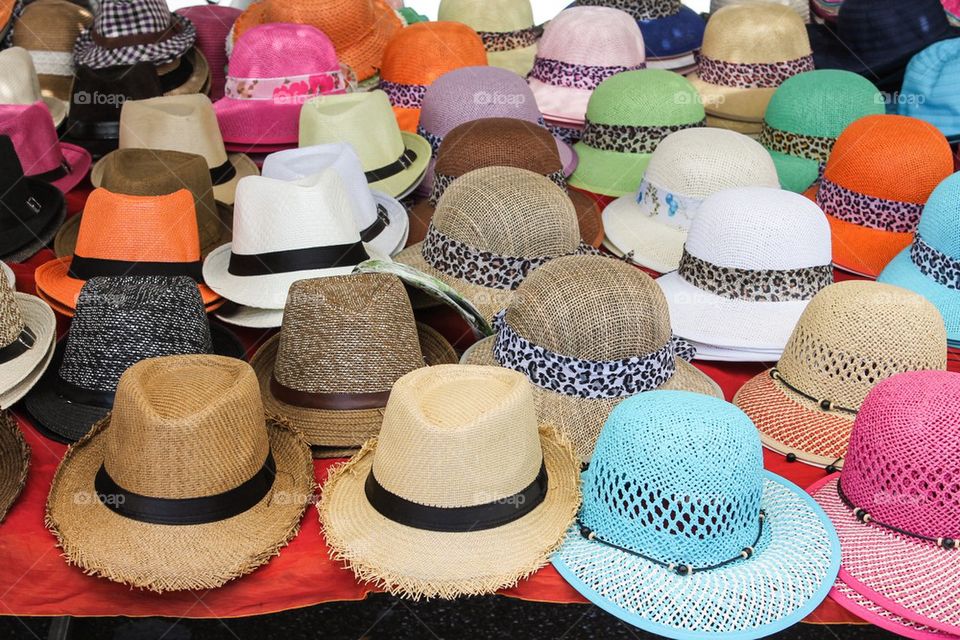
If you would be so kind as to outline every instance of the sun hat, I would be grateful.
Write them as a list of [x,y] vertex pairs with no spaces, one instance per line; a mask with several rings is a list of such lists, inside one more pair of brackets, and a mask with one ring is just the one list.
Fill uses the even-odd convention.
[[435,177],[430,195],[413,206],[411,213],[411,242],[419,242],[424,239],[438,201],[446,190],[457,178],[478,168],[496,166],[510,166],[528,170],[547,177],[566,191],[576,210],[582,241],[593,246],[599,246],[603,232],[597,202],[587,194],[568,189],[562,163],[553,139],[547,129],[530,121],[513,118],[484,118],[461,124],[448,132],[439,146]]
[[952,143],[960,141],[960,108],[957,104],[960,87],[952,80],[960,68],[960,40],[950,39],[935,43],[913,56],[906,68],[902,89],[896,102],[897,109],[900,114],[925,120],[938,128]]
[[91,26],[93,17],[88,9],[68,0],[37,0],[25,6],[15,22],[12,39],[13,45],[27,50],[33,60],[42,94],[53,97],[65,103],[69,103],[74,74],[73,46],[81,31]]
[[750,416],[760,431],[765,447],[794,459],[820,467],[842,468],[854,417],[870,389],[880,380],[905,370],[946,369],[946,338],[943,321],[934,306],[918,295],[901,288],[873,282],[849,281],[830,285],[814,298],[798,322],[776,367],[754,376],[737,393],[733,401]]
[[494,319],[496,334],[475,344],[462,357],[463,364],[501,366],[523,373],[531,382],[539,420],[557,427],[571,442],[579,459],[589,460],[602,427],[610,411],[628,396],[656,389],[683,389],[722,397],[719,386],[687,362],[695,354],[672,336],[667,303],[651,277],[623,262],[602,256],[568,256],[557,258],[537,269],[518,287],[513,302]]
[[0,417],[0,523],[4,520],[20,494],[26,483],[30,460],[30,449],[12,414],[8,412],[1,412]]
[[933,189],[953,172],[953,160],[949,144],[935,127],[923,121],[899,115],[875,115],[862,118],[849,125],[837,139],[819,184],[805,193],[824,210],[830,223],[833,242],[833,262],[838,268],[874,278],[901,250],[910,245],[923,206]]
[[12,47],[0,51],[0,104],[9,104],[30,105],[42,100],[48,106],[54,126],[59,128],[66,118],[69,105],[60,98],[42,95],[36,68],[29,52],[21,47]]
[[250,361],[258,377],[266,412],[299,430],[314,448],[315,457],[339,457],[354,454],[365,441],[379,432],[390,391],[394,383],[405,374],[428,365],[455,364],[458,356],[451,345],[437,332],[415,321],[410,302],[402,282],[394,275],[365,273],[297,281],[290,287],[280,332],[265,342]]
[[324,96],[306,101],[300,114],[299,143],[300,147],[341,142],[349,143],[358,155],[371,188],[397,198],[405,197],[421,182],[431,157],[430,143],[418,134],[400,130],[387,96],[382,90],[366,93],[356,93],[338,96]]
[[16,292],[5,279],[0,282],[0,409],[5,409],[16,403],[35,385],[49,365],[53,354],[53,347],[56,330],[56,319],[53,312],[47,304],[35,296]]
[[325,484],[318,510],[331,557],[344,561],[361,581],[374,583],[393,594],[411,598],[434,597],[449,599],[467,595],[491,594],[501,588],[512,586],[547,563],[573,518],[580,499],[578,469],[570,447],[549,424],[538,424],[529,383],[521,374],[498,367],[445,365],[418,368],[396,381],[387,404],[379,437],[371,440],[349,462],[335,468]]
[[65,218],[66,206],[63,194],[52,184],[36,178],[26,177],[11,136],[0,134],[0,232],[0,259],[12,262],[25,261],[49,243]]
[[243,12],[237,8],[212,4],[180,8],[175,13],[188,19],[196,28],[196,47],[207,61],[210,69],[210,90],[208,94],[211,100],[218,100],[223,97],[226,78],[225,73],[228,63],[226,48],[226,41],[235,20]]
[[785,80],[772,96],[766,110],[759,140],[773,157],[783,188],[795,192],[802,193],[818,180],[837,138],[847,126],[861,117],[885,113],[885,104],[881,93],[869,80],[848,71],[825,69],[801,73]]
[[299,113],[304,102],[313,96],[342,93],[353,83],[349,70],[342,67],[330,37],[312,26],[275,23],[256,27],[248,31],[235,45],[227,72],[224,97],[217,101],[214,107],[224,140],[231,143],[272,144],[294,145],[298,139]]
[[574,205],[564,191],[548,178],[524,169],[509,167],[484,167],[466,173],[448,187],[438,202],[424,241],[410,246],[395,256],[395,260],[436,278],[451,287],[471,303],[489,320],[498,312],[508,306],[518,285],[536,268],[559,256],[597,251],[581,241]]
[[546,118],[569,124],[582,124],[586,115],[588,102],[593,91],[602,81],[620,72],[645,68],[644,39],[636,22],[628,13],[607,7],[577,6],[562,11],[546,25],[528,81],[541,111]]
[[49,183],[64,193],[69,192],[85,178],[91,163],[91,154],[78,146],[58,140],[57,132],[52,122],[49,110],[44,102],[39,101],[31,105],[0,104],[0,135],[10,136],[26,175]]
[[735,132],[710,128],[694,128],[673,133],[665,137],[653,152],[640,184],[634,192],[613,201],[603,209],[603,225],[609,250],[620,256],[627,256],[634,263],[660,273],[676,270],[679,266],[688,230],[705,198],[717,192],[730,188],[756,186],[777,188],[779,184],[775,168],[769,154],[756,141]]
[[265,419],[255,376],[249,365],[239,360],[211,355],[183,355],[147,359],[131,366],[119,380],[113,411],[76,444],[69,448],[53,479],[47,503],[46,523],[70,563],[79,566],[85,573],[156,592],[215,588],[266,563],[297,534],[305,507],[313,492],[313,468],[308,448],[298,432],[282,424]]
[[821,508],[800,488],[780,476],[764,471],[761,445],[755,427],[742,411],[720,399],[683,391],[652,391],[626,399],[612,411],[598,441],[593,459],[582,477],[584,502],[559,551],[553,556],[553,565],[575,590],[606,612],[645,631],[672,638],[761,638],[801,621],[825,599],[841,565],[838,536]]
[[410,228],[410,221],[406,208],[395,198],[369,188],[359,159],[350,144],[342,142],[300,148],[277,152],[267,156],[262,166],[262,176],[269,178],[291,181],[302,179],[330,167],[337,173],[344,182],[350,195],[355,201],[352,210],[357,216],[356,225],[360,233],[361,240],[381,255],[392,255],[398,252],[405,246]]
[[35,273],[38,295],[49,302],[65,315],[72,316],[84,282],[96,276],[109,277],[127,275],[147,276],[156,275],[189,277],[196,282],[208,311],[222,304],[221,297],[202,282],[199,239],[193,194],[185,188],[168,195],[138,196],[113,193],[99,187],[91,193],[86,202],[73,256],[54,259],[38,267]]
[[733,4],[779,4],[791,8],[801,16],[806,24],[810,22],[810,0],[710,0],[710,13],[712,14],[726,6]]
[[543,31],[543,27],[534,24],[531,0],[441,0],[438,10],[438,20],[462,23],[475,30],[483,42],[490,65],[506,69],[522,77],[526,76],[532,68],[537,49],[537,43]]
[[696,92],[685,78],[673,72],[657,69],[649,69],[621,73],[604,80],[591,95],[582,138],[573,146],[578,155],[578,166],[570,178],[570,185],[595,193],[617,197],[633,192],[641,180],[651,155],[662,139],[674,131],[705,125],[705,114]]
[[704,200],[690,226],[678,270],[656,279],[666,296],[675,333],[681,337],[724,348],[777,350],[783,348],[804,309],[817,292],[833,282],[829,226],[821,209],[800,195],[767,187],[738,187],[715,193]]

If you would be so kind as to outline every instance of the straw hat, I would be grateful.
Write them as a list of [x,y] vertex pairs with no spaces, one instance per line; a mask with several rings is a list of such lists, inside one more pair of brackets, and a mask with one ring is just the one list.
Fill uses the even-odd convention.
[[54,534],[68,561],[90,574],[154,592],[216,588],[265,564],[296,535],[305,507],[313,492],[313,470],[309,451],[301,435],[285,425],[265,420],[255,375],[249,365],[236,359],[205,355],[155,357],[133,365],[120,379],[113,411],[84,438],[68,450],[55,475],[47,503],[46,525]]
[[644,68],[645,64],[644,40],[636,21],[627,13],[612,8],[578,6],[562,11],[546,25],[528,81],[541,111],[546,118],[572,124],[583,124],[591,92],[604,80],[622,71]]
[[169,195],[139,196],[113,193],[99,187],[91,193],[86,202],[77,236],[75,254],[70,257],[57,258],[38,267],[35,274],[38,295],[52,304],[65,315],[72,316],[84,281],[97,276],[146,275],[187,276],[196,282],[208,311],[223,304],[222,298],[202,282],[199,239],[193,195],[188,190],[182,189]]
[[406,249],[394,257],[397,262],[413,267],[447,284],[469,301],[489,320],[499,311],[508,306],[517,287],[532,270],[556,257],[595,250],[581,242],[574,206],[564,191],[548,178],[524,169],[509,167],[486,167],[470,171],[450,185],[439,200],[425,240]]
[[942,319],[934,307],[920,296],[900,288],[871,282],[852,281],[835,284],[816,296],[797,324],[775,369],[758,374],[739,390],[733,401],[757,423],[765,446],[777,452],[816,466],[842,468],[851,427],[863,400],[876,382],[903,371],[946,368],[946,336]]
[[30,460],[30,450],[12,414],[4,411],[0,416],[0,523],[4,520],[17,499],[26,483]]
[[760,141],[773,158],[784,189],[801,193],[815,183],[819,178],[838,136],[854,121],[865,116],[885,113],[884,99],[877,88],[868,80],[851,72],[836,70],[818,70],[799,74],[788,79],[774,92],[765,113]]
[[830,223],[833,241],[833,262],[838,268],[875,278],[885,265],[910,244],[924,204],[934,188],[954,171],[953,160],[948,142],[934,126],[916,119],[895,115],[874,115],[859,119],[846,128],[838,138],[827,162],[821,182],[805,193],[825,211]]
[[601,428],[611,410],[628,396],[656,389],[682,389],[723,397],[719,386],[687,362],[694,354],[672,336],[666,300],[652,279],[641,271],[619,261],[600,256],[568,256],[555,259],[532,273],[517,289],[513,303],[495,319],[496,334],[475,344],[462,357],[463,364],[503,366],[521,372],[531,380],[539,420],[557,426],[572,443],[578,457],[589,460]]
[[440,143],[431,194],[412,207],[411,215],[412,219],[411,242],[418,242],[424,239],[437,202],[449,186],[460,176],[482,167],[509,166],[528,170],[547,177],[566,191],[576,210],[582,241],[593,246],[599,246],[603,233],[597,201],[582,192],[568,190],[561,159],[556,150],[557,145],[547,129],[535,123],[516,118],[485,118],[463,123],[448,132]]
[[704,35],[703,46],[698,55],[698,72],[690,76],[690,80],[699,92],[706,110],[710,114],[733,120],[759,123],[775,90],[787,79],[797,74],[814,69],[813,57],[803,21],[796,12],[784,6],[774,4],[750,5],[731,5],[720,10],[710,18]]
[[618,197],[633,192],[641,180],[652,153],[663,138],[675,131],[704,125],[705,113],[696,92],[687,80],[678,74],[666,70],[649,69],[621,73],[603,81],[591,95],[582,137],[574,147],[580,161],[569,181],[572,186],[599,194]]
[[763,457],[756,429],[744,413],[720,399],[679,391],[655,391],[628,398],[612,412],[598,442],[594,457],[583,477],[584,506],[552,563],[563,578],[592,603],[627,623],[651,633],[672,638],[762,638],[801,621],[824,600],[837,575],[841,558],[838,538],[825,513],[801,487],[763,469]]
[[339,142],[349,143],[357,152],[371,188],[398,198],[406,196],[421,182],[431,157],[430,143],[422,137],[408,131],[401,131],[395,118],[387,95],[380,90],[367,93],[357,93],[339,96],[326,96],[310,100],[304,104],[300,117],[299,143],[301,147]]
[[438,11],[438,20],[463,23],[476,31],[483,42],[490,65],[506,69],[524,78],[530,72],[537,49],[537,44],[544,27],[535,25],[530,0],[441,0]]
[[[691,223],[678,270],[656,279],[666,296],[676,335],[702,343],[730,349],[780,350],[786,345],[794,326],[811,298],[833,281],[829,227],[821,210],[800,195],[767,187],[741,187],[721,191],[706,198]],[[754,360],[745,352],[743,360]]]
[[580,499],[579,468],[569,447],[550,425],[538,424],[529,383],[521,374],[500,368],[448,365],[416,369],[398,380],[392,390],[378,439],[371,439],[351,461],[334,469],[326,483],[318,509],[331,556],[346,562],[360,580],[374,583],[391,593],[409,598],[436,597],[451,599],[459,596],[488,594],[513,585],[546,564],[573,518]]
[[35,385],[49,365],[53,354],[53,347],[56,330],[56,320],[53,312],[48,305],[35,296],[15,292],[12,286],[4,279],[0,283],[0,409],[6,409],[18,401]]
[[947,79],[954,77],[960,69],[960,41],[950,39],[930,45],[911,59],[906,69],[902,90],[896,101],[897,111],[903,115],[915,117],[929,122],[937,127],[952,143],[960,141],[960,110],[957,106],[957,90]]
[[779,4],[790,8],[800,15],[805,23],[810,23],[810,0],[710,0],[710,13],[712,14],[729,5],[736,4]]
[[12,40],[14,47],[21,47],[29,52],[37,72],[42,95],[53,97],[65,103],[69,102],[74,75],[73,45],[81,31],[90,27],[93,17],[89,10],[69,0],[36,0],[23,8],[22,12],[16,20]]
[[69,105],[61,98],[42,95],[37,73],[30,53],[22,47],[12,47],[0,51],[0,104],[8,104],[31,105],[41,100],[48,106],[55,127],[60,127],[67,115]]
[[0,134],[9,136],[13,142],[18,156],[28,176],[47,182],[66,194],[79,184],[86,176],[91,164],[91,154],[84,149],[75,145],[59,141],[46,104],[40,101],[30,105],[0,105]]
[[259,379],[265,410],[302,432],[318,457],[337,457],[353,454],[366,440],[379,432],[391,387],[403,375],[424,366],[457,363],[456,352],[444,338],[428,327],[415,322],[411,306],[402,282],[394,276],[385,274],[355,274],[299,281],[290,286],[281,332],[261,345],[251,362]]
[[16,290],[16,277],[11,267],[4,262],[0,261],[0,272],[2,272],[2,280],[9,284],[12,289]]
[[226,48],[226,40],[237,17],[243,12],[239,9],[232,7],[207,4],[180,8],[175,13],[188,19],[196,28],[196,47],[207,61],[210,69],[210,90],[208,94],[211,100],[218,100],[224,96],[225,73],[228,63]]

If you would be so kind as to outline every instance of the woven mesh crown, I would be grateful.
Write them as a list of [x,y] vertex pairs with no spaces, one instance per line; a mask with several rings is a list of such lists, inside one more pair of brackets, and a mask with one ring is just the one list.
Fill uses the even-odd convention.
[[765,121],[774,128],[799,134],[835,138],[852,122],[864,116],[885,113],[884,100],[878,89],[866,78],[847,71],[831,69],[822,69],[799,74],[789,78],[774,92],[764,116]]
[[640,126],[682,125],[698,123],[704,119],[705,113],[696,90],[684,77],[672,72],[656,69],[646,69],[620,73],[606,79],[595,89],[590,98],[586,117],[590,122],[608,124],[622,124]]
[[457,177],[478,168],[500,166],[521,168],[546,176],[561,170],[562,166],[554,139],[546,129],[534,123],[512,118],[487,118],[461,124],[448,133],[441,144],[435,169],[438,174]]
[[547,24],[543,35],[538,45],[537,57],[572,63],[595,66],[635,66],[645,61],[645,49],[642,35],[635,20],[625,12],[605,7],[577,6],[563,11]]
[[13,44],[28,50],[41,51],[72,52],[77,37],[83,29],[90,27],[93,17],[86,9],[66,0],[46,0],[42,2],[33,2],[26,6],[17,21],[13,36]]
[[716,60],[738,63],[770,63],[794,60],[812,54],[811,47],[803,19],[793,10],[784,6],[772,4],[733,5],[722,8],[710,17],[704,35],[702,50],[703,56]]
[[931,195],[924,208],[918,227],[918,233],[925,242],[937,250],[955,259],[960,259],[960,234],[958,230],[960,226],[960,174],[953,174],[938,185]]
[[404,84],[428,85],[446,73],[457,68],[487,64],[486,50],[481,39],[472,28],[457,22],[420,22],[401,30],[390,41],[384,51],[381,78],[386,81]]
[[509,32],[532,27],[534,23],[532,8],[530,0],[442,0],[438,10],[438,20],[461,22],[478,31],[491,32]]
[[332,42],[326,35],[315,27],[303,24],[278,24],[261,25],[249,30],[237,41],[229,62],[228,76],[243,78],[273,78],[339,70],[339,61]]
[[13,290],[4,277],[0,283],[0,346],[6,346],[12,343],[19,335],[24,327],[24,319]]

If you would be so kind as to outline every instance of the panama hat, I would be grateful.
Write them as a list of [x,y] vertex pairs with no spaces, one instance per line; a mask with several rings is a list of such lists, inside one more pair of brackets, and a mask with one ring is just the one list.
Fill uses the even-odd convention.
[[61,127],[67,115],[69,104],[62,99],[42,94],[36,69],[30,53],[21,47],[13,47],[0,51],[0,104],[8,104],[31,105],[42,100],[48,106],[54,127]]
[[960,141],[960,109],[957,105],[958,89],[951,80],[960,69],[960,40],[948,39],[931,45],[914,56],[907,66],[901,92],[897,97],[896,104],[898,112],[903,115],[915,117],[929,122],[938,128],[952,143]]
[[723,397],[718,385],[688,363],[694,353],[672,335],[667,305],[662,293],[649,276],[623,262],[602,256],[568,256],[555,259],[534,271],[517,289],[514,301],[494,319],[496,334],[473,345],[460,360],[465,364],[501,366],[521,372],[531,381],[539,420],[556,426],[572,443],[576,454],[583,460],[589,460],[601,429],[610,411],[629,395],[659,389],[683,389]]
[[840,567],[840,547],[836,532],[824,512],[803,490],[778,475],[765,471],[757,430],[744,413],[720,399],[683,391],[655,391],[628,398],[613,410],[599,438],[593,459],[583,475],[584,505],[552,562],[564,579],[583,596],[608,613],[645,631],[676,639],[723,637],[747,639],[765,637],[799,622],[825,599]]
[[791,8],[801,16],[805,23],[810,23],[810,0],[710,0],[710,13],[712,14],[726,6],[733,4],[779,4]]
[[457,363],[456,353],[447,341],[432,329],[415,322],[410,302],[402,282],[393,275],[366,273],[298,281],[290,287],[280,332],[261,345],[251,362],[259,379],[265,410],[302,432],[318,457],[338,457],[355,453],[366,440],[378,434],[392,386],[403,375],[424,366]]
[[532,68],[538,41],[544,29],[534,24],[533,13],[530,0],[441,0],[438,10],[438,20],[463,23],[476,31],[484,44],[489,65],[506,69],[524,78]]
[[787,79],[774,93],[767,107],[759,140],[773,157],[783,188],[795,192],[802,193],[818,180],[837,138],[846,127],[861,117],[885,113],[884,99],[877,88],[868,80],[851,72],[839,70],[817,70],[802,73]]
[[381,91],[315,98],[305,103],[300,115],[299,143],[301,147],[338,142],[350,143],[358,155],[371,188],[400,199],[410,193],[422,180],[431,156],[430,143],[422,137],[408,131],[401,131],[391,109],[387,95]]
[[113,411],[67,452],[54,477],[47,502],[46,523],[70,563],[78,566],[86,573],[153,592],[213,589],[268,562],[296,535],[305,507],[313,492],[313,470],[309,450],[301,435],[283,424],[265,420],[256,379],[249,365],[236,359],[210,355],[183,355],[147,359],[130,367],[119,380]]
[[777,350],[785,346],[793,328],[810,299],[833,281],[829,226],[822,211],[801,195],[765,187],[739,187],[715,193],[704,200],[690,226],[678,270],[659,277],[657,282],[666,295],[675,332],[681,337],[725,348],[748,350],[744,359],[749,361],[749,349]]
[[641,180],[651,155],[663,138],[675,131],[705,125],[705,114],[696,92],[687,80],[674,72],[653,69],[620,73],[602,82],[591,95],[582,137],[574,146],[579,164],[569,180],[572,186],[595,193],[617,197],[633,192]]
[[386,407],[379,437],[369,441],[351,461],[334,469],[325,485],[318,511],[332,558],[343,560],[361,581],[375,583],[394,595],[415,598],[491,594],[501,588],[512,586],[547,563],[573,518],[580,499],[578,467],[570,448],[551,426],[538,422],[529,383],[521,374],[498,367],[445,365],[415,369],[396,381]]
[[25,486],[27,478],[30,460],[30,449],[12,414],[5,411],[0,414],[0,523],[4,520]]
[[39,101],[31,105],[0,105],[0,135],[6,135],[11,138],[26,175],[49,183],[66,194],[77,186],[86,176],[91,164],[91,154],[79,146],[59,141],[56,129],[52,123],[49,110],[44,102]]
[[12,45],[27,50],[33,60],[42,94],[55,98],[65,103],[69,103],[75,68],[73,57],[73,46],[81,31],[90,27],[94,18],[88,9],[67,0],[38,0],[25,6],[15,21],[12,39]]
[[838,268],[874,278],[901,250],[910,245],[923,206],[933,189],[953,172],[953,159],[948,141],[934,126],[917,119],[896,115],[874,115],[859,119],[846,128],[838,138],[828,160],[820,183],[805,193],[824,210],[830,223],[833,241],[833,262]]
[[56,330],[56,319],[53,312],[47,304],[35,296],[16,292],[5,279],[0,282],[0,409],[5,409],[16,403],[35,385],[49,365],[53,354],[53,346]]
[[282,151],[268,155],[264,161],[262,171],[264,177],[290,181],[305,178],[331,166],[345,183],[350,194],[356,201],[352,210],[357,216],[356,223],[362,241],[370,246],[372,250],[381,255],[393,255],[400,251],[406,244],[410,228],[410,221],[406,208],[395,198],[369,188],[360,161],[352,147],[346,143],[332,143]]
[[237,17],[243,12],[239,9],[232,7],[207,4],[180,8],[175,13],[189,19],[196,29],[196,47],[207,61],[210,71],[210,89],[208,94],[212,101],[223,97],[226,78],[225,73],[228,63],[226,48],[226,40]]
[[791,459],[822,467],[841,468],[854,418],[868,392],[879,381],[902,371],[946,368],[946,337],[943,321],[934,307],[920,296],[900,288],[871,282],[852,281],[839,283],[826,288],[814,298],[798,322],[776,367],[755,376],[737,392],[734,402],[750,416],[759,429],[766,447]]

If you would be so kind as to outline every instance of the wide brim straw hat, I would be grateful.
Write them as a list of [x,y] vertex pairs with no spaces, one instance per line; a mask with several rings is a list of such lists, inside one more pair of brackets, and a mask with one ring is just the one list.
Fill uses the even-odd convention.
[[14,359],[0,365],[0,409],[6,409],[21,399],[35,386],[49,366],[53,356],[56,328],[56,317],[52,309],[42,300],[34,296],[22,293],[14,293],[15,297],[21,311],[25,325],[33,331],[36,337],[33,347]]
[[32,191],[36,194],[42,194],[43,198],[39,198],[46,221],[40,217],[36,217],[41,226],[33,230],[33,238],[26,244],[9,253],[0,255],[1,260],[15,263],[25,261],[50,244],[66,218],[66,204],[63,193],[54,186],[32,178],[26,178],[31,184]]
[[4,520],[26,483],[30,460],[30,450],[12,414],[4,411],[0,416],[0,523]]
[[954,634],[948,634],[890,612],[863,594],[856,591],[843,581],[838,579],[829,593],[829,598],[863,621],[903,637],[919,640],[932,640],[954,638]]

